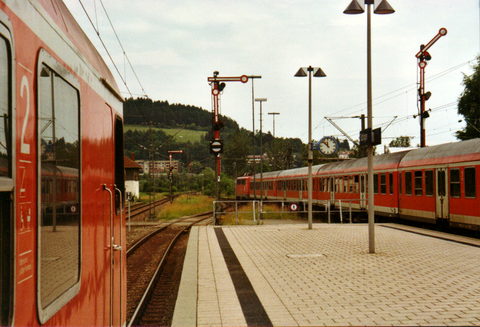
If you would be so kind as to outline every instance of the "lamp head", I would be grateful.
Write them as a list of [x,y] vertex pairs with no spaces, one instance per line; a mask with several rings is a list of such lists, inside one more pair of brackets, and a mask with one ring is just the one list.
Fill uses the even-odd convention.
[[301,68],[300,68],[294,76],[297,77],[306,77],[307,75],[307,73],[305,71],[303,67]]
[[360,14],[364,12],[364,10],[361,5],[356,1],[358,0],[352,0],[348,7],[345,9],[343,13],[346,14]]
[[382,0],[379,5],[378,5],[374,11],[375,14],[391,14],[395,12],[395,11],[388,2],[387,0]]

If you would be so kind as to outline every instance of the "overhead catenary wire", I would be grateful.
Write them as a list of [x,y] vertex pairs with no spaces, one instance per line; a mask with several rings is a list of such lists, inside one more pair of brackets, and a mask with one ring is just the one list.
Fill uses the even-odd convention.
[[97,29],[93,21],[85,7],[82,1],[83,0],[78,0],[89,21],[96,33],[101,43],[109,58],[119,77],[122,81],[125,87],[132,98],[133,98],[133,96],[127,84],[125,79],[123,78],[121,73],[108,49],[105,43],[100,34],[99,29]]
[[132,71],[139,85],[142,90],[144,96],[148,98],[148,95],[147,95],[143,86],[129,58],[126,53],[126,52],[118,35],[116,31],[108,13],[103,3],[103,0],[100,0],[100,3],[103,9],[112,29],[117,40],[122,50],[124,57],[128,63],[130,68]]

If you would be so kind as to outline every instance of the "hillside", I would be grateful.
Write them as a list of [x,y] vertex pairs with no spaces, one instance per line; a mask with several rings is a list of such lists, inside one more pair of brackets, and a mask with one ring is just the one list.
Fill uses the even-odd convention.
[[[198,173],[204,167],[213,167],[213,156],[209,151],[209,143],[212,137],[211,132],[212,115],[210,111],[198,107],[179,104],[170,104],[166,101],[154,101],[143,98],[129,99],[124,103],[125,136],[125,151],[127,155],[132,155],[137,159],[149,159],[164,160],[168,159],[168,151],[182,149],[185,153],[177,157],[189,171]],[[231,176],[253,173],[253,166],[246,158],[253,154],[259,154],[260,134],[255,134],[255,150],[253,145],[254,141],[252,132],[242,128],[231,118],[221,116],[221,120],[224,124],[221,134],[224,145],[224,151],[222,155],[223,171]],[[275,138],[269,133],[264,133],[262,138],[264,158],[263,170],[267,171],[297,167],[305,164],[306,147],[299,138]],[[256,171],[260,169],[257,164]]]

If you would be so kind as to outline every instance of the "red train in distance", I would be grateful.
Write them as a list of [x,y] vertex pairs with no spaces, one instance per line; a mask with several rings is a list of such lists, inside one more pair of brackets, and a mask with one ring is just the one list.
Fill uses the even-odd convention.
[[124,181],[123,156],[123,101],[111,72],[61,0],[0,0],[0,326],[121,326],[126,324],[126,287],[125,222],[122,212]]
[[[374,156],[374,206],[376,215],[393,217],[467,229],[480,230],[480,138],[465,141],[421,148],[395,153]],[[318,205],[326,205],[329,200],[331,205],[353,208],[359,210],[367,210],[367,157],[338,162],[318,165],[313,167],[313,204]],[[307,190],[307,167],[287,170],[263,173],[263,190],[264,198],[292,202],[308,199]],[[253,180],[253,176],[244,176],[236,179],[236,193],[238,198],[251,199],[255,196],[260,199],[262,181],[258,173]]]

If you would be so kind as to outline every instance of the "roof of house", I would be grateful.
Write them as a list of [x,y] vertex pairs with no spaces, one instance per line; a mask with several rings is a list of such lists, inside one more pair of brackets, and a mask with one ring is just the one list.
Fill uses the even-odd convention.
[[141,166],[133,160],[126,156],[124,156],[124,168],[127,169],[142,169],[142,166]]

